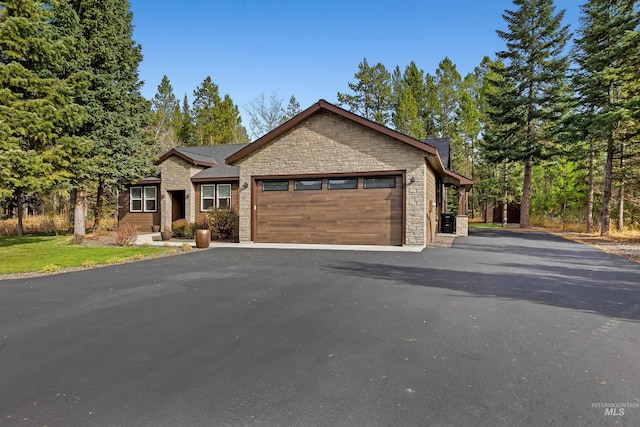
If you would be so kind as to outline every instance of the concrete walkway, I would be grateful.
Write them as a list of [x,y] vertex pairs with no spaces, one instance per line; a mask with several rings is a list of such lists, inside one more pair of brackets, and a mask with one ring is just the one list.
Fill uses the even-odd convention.
[[[422,246],[388,246],[366,245],[332,245],[310,244],[269,243],[238,243],[220,242],[212,241],[209,248],[242,248],[265,249],[297,249],[320,250],[339,250],[362,251],[389,252],[420,252],[426,247]],[[179,247],[186,243],[191,246],[195,246],[195,241],[176,240],[162,241],[159,232],[156,233],[139,233],[135,244],[140,245],[163,246],[175,246]]]

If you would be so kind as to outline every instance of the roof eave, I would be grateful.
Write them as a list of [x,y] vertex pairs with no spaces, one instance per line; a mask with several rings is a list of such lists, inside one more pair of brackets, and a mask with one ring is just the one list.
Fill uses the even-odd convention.
[[154,164],[158,165],[165,161],[172,156],[176,156],[195,166],[202,166],[211,167],[217,165],[216,161],[212,162],[206,162],[198,161],[182,153],[174,148],[168,151],[161,156]]

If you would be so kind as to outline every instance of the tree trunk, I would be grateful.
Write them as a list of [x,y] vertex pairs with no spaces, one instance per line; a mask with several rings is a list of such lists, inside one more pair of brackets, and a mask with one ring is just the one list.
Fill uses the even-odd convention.
[[71,233],[73,229],[75,222],[75,221],[74,215],[75,211],[76,191],[77,190],[73,189],[70,191],[69,198],[69,202],[67,211],[68,219],[67,225],[68,229],[68,232]]
[[593,210],[594,188],[594,156],[595,158],[594,139],[591,137],[590,146],[589,160],[588,181],[587,208],[587,233],[593,232]]
[[520,228],[526,228],[530,226],[530,216],[531,180],[532,158],[528,157],[525,162],[524,169],[523,191],[522,198],[520,213]]
[[504,193],[502,211],[502,227],[507,229],[508,217],[507,219],[508,211],[508,164],[509,163],[505,162],[504,171]]
[[74,241],[77,245],[81,242],[86,233],[85,228],[85,217],[87,202],[86,195],[86,191],[83,189],[76,189],[76,196],[74,212]]
[[608,136],[605,167],[605,176],[603,192],[603,206],[600,223],[601,228],[600,233],[601,236],[609,236],[610,232],[610,213],[611,205],[612,183],[613,160],[614,152],[614,145],[613,134]]
[[624,184],[625,180],[624,173],[624,162],[625,148],[623,143],[620,149],[620,160],[619,164],[620,168],[620,176],[618,192],[617,208],[618,212],[617,223],[617,230],[621,232],[624,228],[624,205],[625,189]]
[[17,211],[18,219],[17,234],[19,235],[23,235],[23,215],[24,217],[23,207],[24,203],[23,198],[23,194],[21,190],[16,190],[16,197]]
[[94,211],[94,225],[93,229],[96,230],[100,228],[100,222],[102,218],[103,205],[104,193],[104,180],[99,177],[97,189],[96,203]]

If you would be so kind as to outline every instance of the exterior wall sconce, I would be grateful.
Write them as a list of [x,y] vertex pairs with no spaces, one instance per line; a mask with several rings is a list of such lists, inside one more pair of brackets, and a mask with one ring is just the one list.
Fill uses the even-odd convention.
[[411,184],[415,183],[416,180],[415,177],[411,177],[409,181],[409,184]]
[[185,199],[189,199],[190,195],[191,194],[186,193],[185,195]]
[[244,189],[248,188],[249,184],[246,182],[244,182],[242,186]]

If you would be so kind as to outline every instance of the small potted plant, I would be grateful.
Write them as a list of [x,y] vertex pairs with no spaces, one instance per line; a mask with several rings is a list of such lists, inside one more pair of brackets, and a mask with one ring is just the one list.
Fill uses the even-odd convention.
[[155,233],[160,231],[160,225],[157,225],[155,224],[151,226],[151,231]]
[[164,226],[164,231],[159,232],[161,233],[161,237],[163,241],[167,241],[171,240],[173,234],[169,227]]
[[197,223],[197,228],[194,233],[196,248],[208,248],[210,244],[211,240],[211,232],[209,224],[208,217],[205,216],[202,220]]

